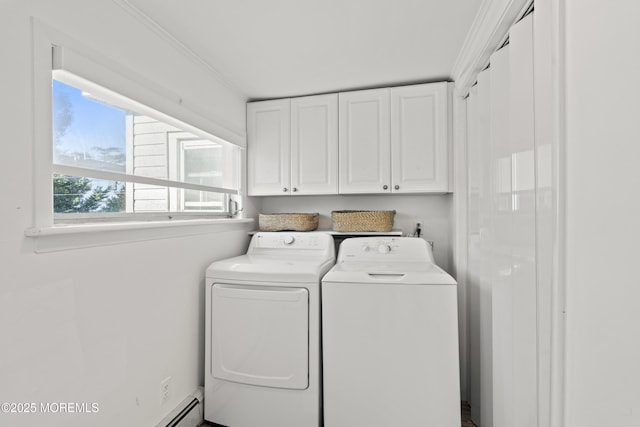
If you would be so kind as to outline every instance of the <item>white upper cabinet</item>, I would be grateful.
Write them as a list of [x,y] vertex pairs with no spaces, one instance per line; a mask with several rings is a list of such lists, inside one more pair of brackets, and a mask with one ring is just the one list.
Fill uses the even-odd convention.
[[391,155],[392,191],[399,193],[432,192],[449,192],[449,121],[448,82],[391,88]]
[[295,195],[324,194],[336,194],[338,190],[338,95],[334,94],[295,98],[291,100],[291,193]]
[[247,133],[248,139],[247,164],[248,196],[289,194],[290,188],[290,99],[277,100],[249,103],[247,107]]
[[248,196],[281,195],[337,194],[338,187],[338,94],[331,94],[278,100],[248,103],[247,117],[248,127]]
[[248,153],[248,196],[283,195],[400,193],[445,193],[450,191],[450,83],[438,83],[358,91],[249,103],[247,111]]
[[390,158],[390,88],[339,93],[339,133],[340,137],[339,148],[340,159],[339,172],[339,192],[343,194],[354,193],[382,193],[391,191]]

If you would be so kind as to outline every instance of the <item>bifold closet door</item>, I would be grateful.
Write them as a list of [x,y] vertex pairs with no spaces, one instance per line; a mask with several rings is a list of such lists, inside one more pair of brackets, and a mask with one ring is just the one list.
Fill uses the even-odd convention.
[[513,325],[515,333],[513,337],[514,380],[514,398],[516,411],[513,425],[528,427],[538,426],[537,417],[537,317],[536,236],[536,176],[535,139],[533,25],[534,15],[530,14],[514,26],[510,32],[511,47],[510,76],[511,87],[510,94],[511,107],[510,134],[512,154],[513,241]]
[[507,45],[492,55],[490,61],[490,156],[489,162],[491,185],[491,223],[490,274],[492,301],[492,354],[494,427],[515,426],[509,422],[513,419],[514,408],[513,395],[513,363],[512,344],[513,329],[512,319],[513,315],[511,278],[512,270],[512,208],[511,189],[512,181],[511,158],[509,135],[510,108],[509,101],[510,75],[509,70],[510,46]]
[[471,89],[466,102],[467,116],[467,169],[468,173],[467,228],[467,290],[466,294],[467,302],[467,332],[468,336],[467,349],[467,400],[471,408],[471,417],[478,425],[480,421],[480,408],[482,397],[480,389],[481,381],[480,353],[481,349],[480,316],[480,250],[481,228],[479,219],[480,215],[481,177],[480,148],[478,142],[478,110],[480,106],[478,102],[477,85]]
[[467,259],[468,265],[467,284],[468,330],[468,399],[471,409],[471,418],[478,426],[489,426],[493,424],[492,414],[493,410],[492,343],[492,256],[491,238],[492,234],[491,212],[492,214],[490,136],[490,70],[485,70],[478,75],[477,85],[472,88],[467,101],[467,120],[468,198],[468,244]]
[[492,298],[493,324],[493,427],[537,427],[537,303],[536,280],[536,200],[534,122],[533,14],[530,14],[512,27],[509,34],[509,44],[491,57],[491,140],[493,252],[494,256]]

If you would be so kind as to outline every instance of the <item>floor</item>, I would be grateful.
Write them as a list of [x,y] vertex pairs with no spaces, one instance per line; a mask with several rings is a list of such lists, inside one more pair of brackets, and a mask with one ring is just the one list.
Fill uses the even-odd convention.
[[[467,402],[463,402],[462,405],[462,422],[461,427],[478,427],[471,421],[470,416],[470,408]],[[203,427],[210,426],[210,424],[205,423],[200,426]]]
[[470,407],[468,403],[463,401],[462,406],[462,422],[461,427],[478,427],[471,421],[470,416]]

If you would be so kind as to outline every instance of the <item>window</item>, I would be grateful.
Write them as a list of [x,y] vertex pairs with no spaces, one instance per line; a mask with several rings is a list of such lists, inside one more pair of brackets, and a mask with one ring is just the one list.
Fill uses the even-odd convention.
[[[222,230],[245,229],[253,220],[234,215],[242,210],[241,178],[246,140],[244,126],[215,106],[211,109],[206,100],[191,91],[193,86],[175,87],[154,81],[154,76],[140,73],[117,60],[92,49],[82,42],[34,18],[32,27],[33,191],[33,220],[25,235],[34,238],[34,251],[38,253],[152,239],[196,235]],[[242,97],[229,97],[231,111],[240,111]],[[196,65],[186,59],[180,70],[197,71]],[[218,85],[205,84],[202,93],[207,94]]]
[[238,193],[239,148],[215,137],[206,138],[187,131],[175,120],[166,121],[166,116],[67,71],[55,69],[52,80],[53,208],[56,220],[61,222],[79,219],[86,220],[92,217],[121,217],[125,214],[200,213],[229,215],[230,195]]

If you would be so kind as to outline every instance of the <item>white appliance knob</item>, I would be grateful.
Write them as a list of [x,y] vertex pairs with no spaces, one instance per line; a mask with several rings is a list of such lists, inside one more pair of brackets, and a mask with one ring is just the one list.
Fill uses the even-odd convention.
[[386,254],[390,252],[391,251],[391,247],[389,245],[383,244],[378,246],[378,252],[382,254]]
[[295,238],[293,236],[289,235],[284,237],[284,243],[287,245],[291,245],[295,240]]
[[365,245],[362,245],[361,250],[363,252],[367,252],[371,249],[370,248],[367,244],[363,244]]

